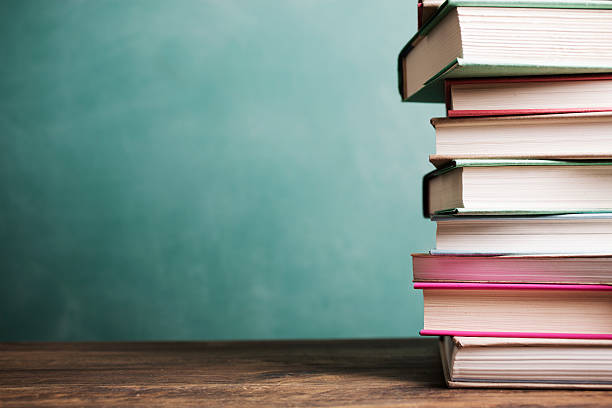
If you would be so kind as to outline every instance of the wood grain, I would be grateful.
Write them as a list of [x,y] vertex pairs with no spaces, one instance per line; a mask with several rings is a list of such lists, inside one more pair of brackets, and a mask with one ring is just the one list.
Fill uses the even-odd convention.
[[127,343],[32,343],[0,344],[0,407],[64,406],[203,406],[248,407],[252,406],[399,407],[490,407],[526,406],[549,407],[600,407],[612,405],[612,391],[482,390],[452,390],[445,388],[435,339],[395,339],[383,340],[221,342]]

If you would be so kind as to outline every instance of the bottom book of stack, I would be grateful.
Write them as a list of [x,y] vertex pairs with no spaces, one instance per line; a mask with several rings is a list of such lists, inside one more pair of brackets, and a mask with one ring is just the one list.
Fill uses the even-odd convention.
[[440,349],[444,373],[448,387],[547,388],[608,389],[612,389],[612,340],[520,338],[467,337],[442,336],[440,340]]
[[423,290],[424,326],[421,335],[440,336],[440,351],[446,382],[451,387],[557,388],[612,389],[612,254],[522,255],[516,254],[507,256],[413,254],[414,288]]

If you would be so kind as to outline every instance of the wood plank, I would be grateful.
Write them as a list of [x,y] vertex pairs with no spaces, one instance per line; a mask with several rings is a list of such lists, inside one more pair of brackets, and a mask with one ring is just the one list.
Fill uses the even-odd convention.
[[435,339],[396,339],[386,340],[219,342],[89,343],[36,343],[0,344],[0,407],[133,405],[152,406],[251,406],[438,407],[469,407],[480,406],[501,407],[516,405],[601,407],[612,405],[612,391],[482,390],[451,390],[444,387]]

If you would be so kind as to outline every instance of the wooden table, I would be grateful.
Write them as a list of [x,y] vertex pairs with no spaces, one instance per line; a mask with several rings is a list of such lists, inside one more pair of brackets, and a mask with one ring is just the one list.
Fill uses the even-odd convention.
[[612,391],[481,390],[451,390],[444,387],[435,339],[397,339],[391,340],[212,342],[136,343],[34,343],[0,344],[0,407],[62,406],[122,406],[126,405],[183,407],[187,406],[242,407],[256,406],[429,407],[506,407],[516,405],[550,407],[595,407],[612,406]]

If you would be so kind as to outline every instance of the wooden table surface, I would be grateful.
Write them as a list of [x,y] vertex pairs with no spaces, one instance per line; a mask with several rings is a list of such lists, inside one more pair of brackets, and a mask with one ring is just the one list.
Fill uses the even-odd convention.
[[388,340],[221,342],[128,343],[0,343],[0,407],[67,406],[123,406],[128,405],[182,407],[188,406],[241,407],[257,406],[420,407],[497,407],[520,406],[557,407],[595,407],[612,406],[612,391],[480,390],[451,390],[444,387],[435,339],[396,339]]

